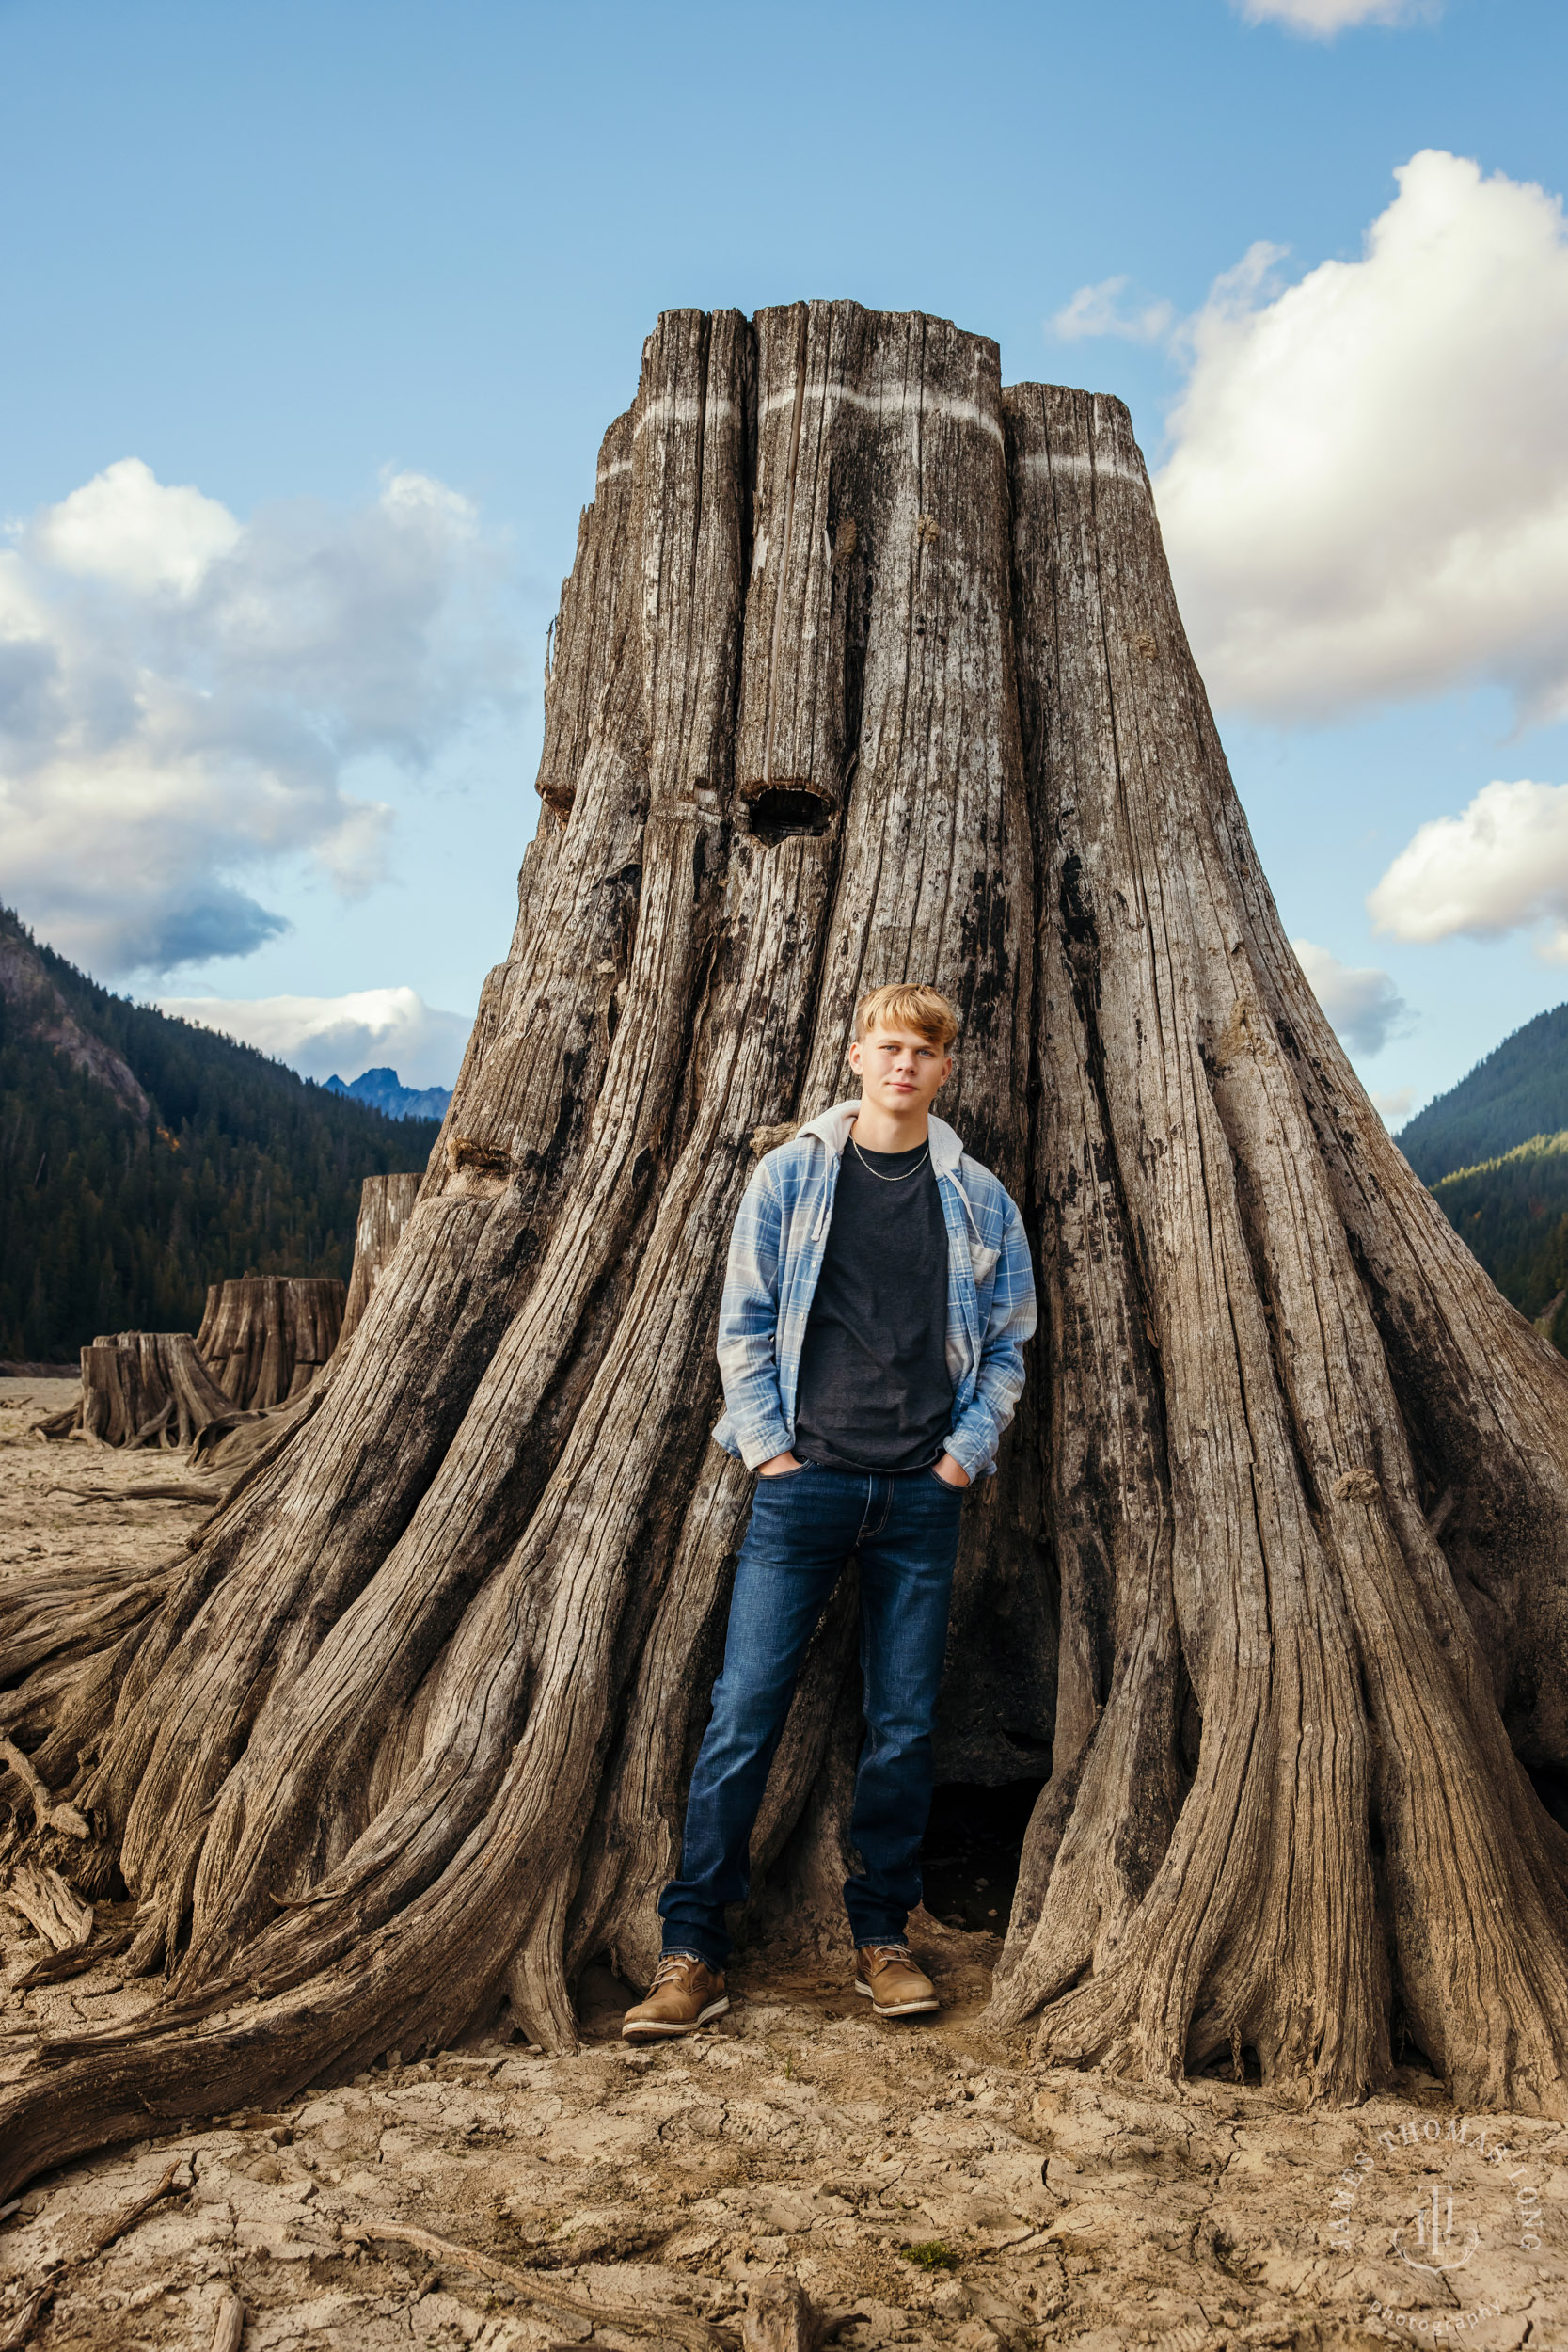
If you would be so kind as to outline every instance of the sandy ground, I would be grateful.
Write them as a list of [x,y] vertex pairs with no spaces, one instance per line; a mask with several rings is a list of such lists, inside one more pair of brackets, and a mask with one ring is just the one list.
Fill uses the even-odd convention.
[[75,1382],[0,1378],[0,1581],[26,1573],[30,1564],[98,1565],[126,1564],[153,1567],[182,1547],[184,1537],[205,1516],[202,1508],[128,1499],[131,1489],[154,1484],[219,1486],[188,1470],[183,1454],[154,1449],[130,1453],[71,1441],[46,1444],[28,1436],[29,1424],[72,1405],[79,1391]]
[[[1385,2341],[1568,2347],[1568,2127],[1455,2112],[1430,2074],[1403,2071],[1391,2092],[1353,2112],[1303,2115],[1255,2088],[1215,2078],[1151,2090],[1031,2062],[1026,2038],[991,2038],[980,2023],[996,1938],[931,1926],[918,1938],[946,2004],[937,2019],[879,2026],[846,1979],[783,1976],[754,1951],[733,1973],[733,2011],[700,2038],[639,2053],[618,2039],[628,1989],[599,1969],[584,1981],[581,2051],[552,2059],[499,2031],[481,2045],[406,2066],[398,2055],[354,2083],[78,2164],[34,2185],[0,2229],[0,2348],[208,2346],[226,2296],[243,2300],[245,2347],[475,2344],[499,2352],[586,2343],[629,2347],[736,2343],[757,2283],[793,2273],[845,2345],[1074,2346],[1076,2352],[1368,2345]],[[25,1440],[24,1422],[54,1401],[38,1384],[0,1382],[0,1576],[26,1575],[39,1561],[166,1560],[200,1518],[200,1509],[124,1498],[128,1487],[184,1473],[177,1456],[125,1456]],[[13,1981],[41,1947],[13,1914],[0,1910],[5,1965],[0,2075],[20,2073],[40,2031],[135,2012],[152,1991],[104,1969],[30,1994]],[[166,2193],[98,2252],[94,2241],[162,2183]],[[410,2226],[449,2243],[433,2253],[389,2234]],[[111,1486],[119,1500],[80,1502],[87,1486]]]

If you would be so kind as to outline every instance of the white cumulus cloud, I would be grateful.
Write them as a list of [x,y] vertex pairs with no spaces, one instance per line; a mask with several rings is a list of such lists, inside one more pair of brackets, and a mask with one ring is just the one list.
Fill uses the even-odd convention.
[[1532,720],[1568,712],[1568,228],[1560,198],[1443,151],[1422,151],[1397,171],[1399,195],[1370,229],[1359,259],[1324,261],[1291,286],[1278,283],[1279,248],[1258,245],[1180,331],[1190,373],[1171,421],[1171,453],[1155,482],[1162,521],[1194,647],[1217,701],[1274,719],[1322,716],[1376,700],[1431,694],[1484,679],[1502,683]]
[[349,1083],[370,1067],[393,1066],[405,1087],[452,1086],[471,1025],[464,1016],[426,1005],[413,988],[394,986],[353,992],[335,997],[280,995],[251,1000],[167,996],[157,999],[159,1009],[248,1043],[320,1082],[336,1073]]
[[1294,939],[1291,944],[1310,987],[1338,1037],[1349,1049],[1370,1057],[1408,1025],[1408,1009],[1391,977],[1381,969],[1349,967],[1329,951],[1306,939]]
[[1168,335],[1176,322],[1175,307],[1167,300],[1158,299],[1128,305],[1124,299],[1131,280],[1124,275],[1078,288],[1068,303],[1047,321],[1047,330],[1060,340],[1070,342],[1096,337],[1111,337],[1138,342],[1157,342]]
[[160,590],[190,594],[214,559],[231,552],[242,534],[242,527],[222,504],[188,485],[161,485],[144,462],[134,458],[119,460],[60,502],[39,512],[24,535],[34,559],[61,572],[110,581],[137,592]]
[[1439,12],[1438,0],[1237,0],[1243,17],[1251,24],[1274,22],[1309,37],[1326,40],[1345,29],[1365,24],[1394,26],[1432,21]]
[[1370,894],[1367,904],[1377,929],[1405,941],[1429,943],[1458,935],[1490,939],[1518,930],[1544,927],[1540,952],[1550,961],[1568,961],[1568,787],[1520,780],[1490,782],[1458,816],[1442,816],[1421,825]]
[[280,863],[312,862],[348,897],[372,886],[384,869],[390,810],[352,787],[355,762],[378,755],[417,772],[486,704],[512,698],[515,668],[491,615],[498,571],[471,505],[445,485],[411,472],[390,475],[372,502],[346,514],[301,500],[265,506],[245,522],[194,486],[161,484],[142,461],[128,457],[11,530],[0,551],[0,831],[6,843],[2,892],[53,944],[104,977],[248,952],[286,926],[255,894]]

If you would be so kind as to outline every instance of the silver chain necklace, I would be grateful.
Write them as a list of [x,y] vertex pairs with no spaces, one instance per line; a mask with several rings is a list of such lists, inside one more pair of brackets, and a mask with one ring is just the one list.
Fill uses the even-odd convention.
[[886,1176],[869,1166],[855,1137],[851,1135],[849,1141],[862,1167],[877,1180],[888,1184],[897,1184],[906,1181],[916,1173],[929,1156],[929,1142],[914,1166],[895,1177]]

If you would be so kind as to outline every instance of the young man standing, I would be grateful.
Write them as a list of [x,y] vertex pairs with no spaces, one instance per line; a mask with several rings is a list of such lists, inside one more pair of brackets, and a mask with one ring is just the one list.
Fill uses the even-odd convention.
[[727,1406],[714,1437],[759,1475],[732,1596],[723,1668],[690,1786],[679,1874],[660,1897],[664,1955],[647,1998],[626,2012],[624,2036],[640,2041],[689,2033],[729,2008],[722,1971],[731,1947],[723,1914],[749,1891],[749,1843],[807,1642],[848,1559],[859,1559],[866,1734],[857,1775],[850,1834],[865,1867],[843,1890],[857,1951],[856,1987],[884,2018],[906,2017],[939,2006],[904,1941],[907,1915],[922,1896],[918,1856],[931,1798],[931,1725],[942,1663],[964,1487],[994,1470],[996,1449],[1024,1384],[1022,1349],[1036,1326],[1030,1259],[1017,1206],[929,1107],[950,1073],[958,1016],[934,988],[900,985],[879,988],[858,1005],[850,1057],[863,1094],[810,1121],[762,1160],[743,1197],[730,1246],[718,1348]]

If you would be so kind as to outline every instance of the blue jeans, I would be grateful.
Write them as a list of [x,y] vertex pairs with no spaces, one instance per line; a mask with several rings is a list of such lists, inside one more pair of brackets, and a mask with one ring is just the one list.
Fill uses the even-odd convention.
[[857,1774],[850,1832],[865,1871],[845,1883],[845,1899],[856,1946],[899,1940],[923,1890],[917,1857],[928,1816],[932,1780],[931,1724],[943,1661],[951,1586],[962,1512],[962,1493],[927,1470],[894,1475],[853,1473],[808,1464],[796,1471],[758,1481],[732,1597],[723,1665],[689,1789],[679,1876],[661,1894],[664,1950],[691,1950],[718,1970],[732,1950],[723,1910],[748,1896],[751,1836],[809,1639],[849,1557],[859,1557],[865,1735]]

